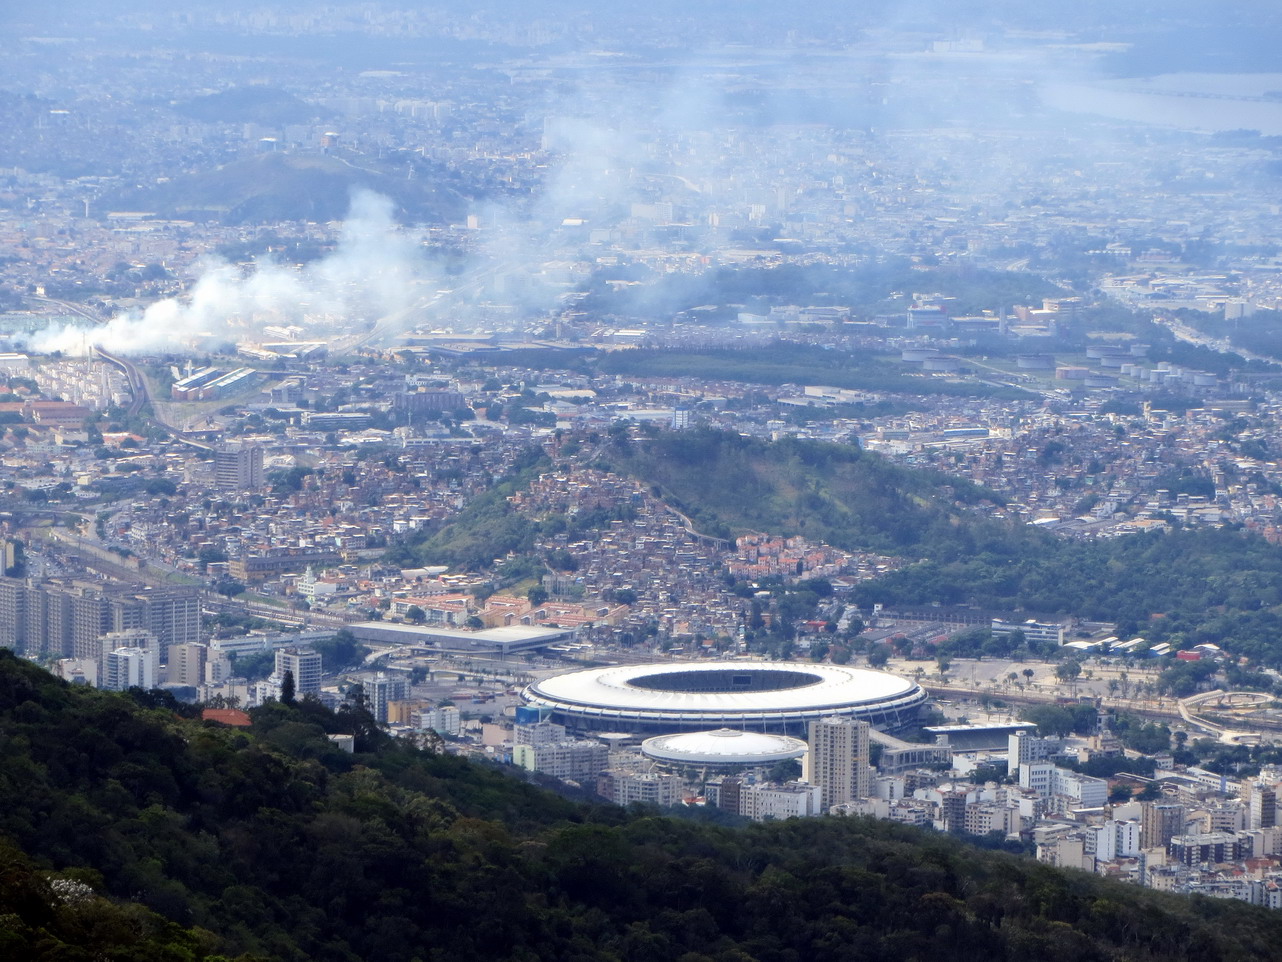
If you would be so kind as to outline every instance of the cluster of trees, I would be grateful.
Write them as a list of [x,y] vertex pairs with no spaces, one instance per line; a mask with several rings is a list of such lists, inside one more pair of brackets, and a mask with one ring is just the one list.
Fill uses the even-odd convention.
[[1021,536],[989,542],[988,549],[947,560],[927,545],[933,557],[858,587],[854,595],[859,605],[950,603],[1008,610],[1021,609],[1048,615],[1065,614],[1116,622],[1120,636],[1142,635],[1153,642],[1166,641],[1178,649],[1211,642],[1264,665],[1282,666],[1282,549],[1244,531],[1227,527],[1152,533],[1098,541],[1065,541]]
[[1115,719],[1112,726],[1115,732],[1125,747],[1146,755],[1150,755],[1172,749],[1172,734],[1169,727],[1159,722],[1146,722],[1134,716],[1123,714]]
[[155,962],[216,961],[217,938],[211,933],[183,927],[142,906],[113,901],[100,895],[83,878],[98,881],[99,876],[89,869],[52,874],[36,865],[26,854],[7,841],[0,841],[0,934],[0,951],[9,959],[146,959]]
[[1083,702],[1071,705],[1032,705],[1021,710],[1020,717],[1033,723],[1037,728],[1039,734],[1045,736],[1065,736],[1071,734],[1087,735],[1096,732],[1098,717],[1098,711],[1092,703]]
[[652,349],[604,353],[595,360],[595,366],[603,373],[629,376],[700,377],[706,379],[739,381],[754,384],[821,384],[845,388],[905,394],[1000,398],[1015,400],[1029,398],[1028,392],[974,380],[945,380],[905,370],[900,374],[888,368],[885,360],[829,351],[817,347],[780,342],[761,348],[688,350]]
[[1058,647],[1052,642],[1029,641],[1022,631],[996,633],[986,628],[975,628],[952,635],[931,649],[937,658],[973,658],[981,660],[985,657],[1022,659],[1026,657],[1052,657],[1058,653]]
[[[249,730],[203,724],[161,693],[118,694],[71,687],[0,651],[0,832],[13,846],[0,848],[0,943],[10,957],[24,957],[38,927],[47,957],[213,960],[217,957],[399,962],[448,957],[619,962],[626,960],[901,960],[906,958],[1045,960],[1161,959],[1218,962],[1269,957],[1282,937],[1282,916],[1235,902],[1185,899],[1056,869],[908,827],[856,818],[823,818],[730,828],[562,798],[457,757],[437,755],[386,737],[360,707],[333,713],[308,698],[254,709]],[[61,888],[84,900],[101,924],[80,926],[83,909],[50,896],[60,878],[88,888]],[[356,735],[356,754],[339,751],[325,735],[338,731]],[[53,952],[54,939],[87,947],[78,954]]]
[[[1026,273],[937,266],[923,273],[923,265],[903,256],[871,259],[856,267],[788,264],[764,268],[718,268],[701,274],[659,273],[639,264],[623,266],[623,277],[642,282],[634,287],[609,283],[621,279],[621,268],[614,267],[591,278],[581,308],[591,316],[670,317],[683,311],[713,324],[733,320],[740,311],[767,314],[772,306],[788,304],[833,305],[850,308],[858,317],[886,311],[902,312],[907,304],[894,293],[909,290],[943,290],[956,298],[957,310],[976,313],[997,304],[1040,303],[1041,298],[1062,295],[1065,291],[1039,277]],[[693,310],[710,304],[723,305],[717,310]],[[761,242],[769,243],[773,233],[768,234]]]
[[613,449],[608,458],[610,467],[648,483],[663,499],[691,517],[704,532],[727,536],[751,530],[802,536],[846,549],[879,551],[912,557],[958,556],[984,546],[1009,551],[1006,542],[1016,542],[1024,532],[963,512],[957,505],[999,500],[999,496],[968,482],[938,474],[900,468],[857,447],[787,438],[774,443],[716,429],[665,433],[643,444]]

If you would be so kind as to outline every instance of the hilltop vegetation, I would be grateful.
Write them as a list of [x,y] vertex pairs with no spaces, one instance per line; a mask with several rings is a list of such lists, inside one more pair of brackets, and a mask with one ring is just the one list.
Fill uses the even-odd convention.
[[[1178,960],[1224,962],[1270,957],[1282,936],[1282,916],[1235,902],[1183,899],[1058,870],[913,829],[859,819],[810,819],[732,829],[610,807],[572,803],[461,759],[431,755],[379,733],[360,710],[331,713],[314,702],[256,708],[251,729],[227,729],[180,717],[160,695],[124,695],[73,688],[0,651],[0,832],[28,854],[0,848],[0,942],[10,958],[257,959],[407,962],[456,958],[620,962],[785,960]],[[78,907],[52,905],[45,870],[99,891]],[[357,734],[357,754],[339,752],[323,735],[336,728]]]
[[791,439],[772,443],[717,431],[692,431],[612,446],[607,458],[611,466],[650,485],[707,532],[728,536],[751,530],[808,537],[845,549],[885,552],[916,560],[914,564],[856,588],[855,600],[861,604],[963,604],[1052,615],[1065,614],[1117,622],[1119,632],[1185,647],[1208,641],[1267,665],[1282,665],[1282,548],[1235,528],[1184,530],[1090,541],[1060,539],[1029,527],[983,517],[984,502],[1000,502],[1000,495],[940,473],[899,467],[851,447]]
[[1282,666],[1282,550],[1259,537],[1230,527],[1140,534],[1099,541],[1050,541],[1010,558],[983,552],[942,562],[930,561],[897,571],[858,588],[854,597],[862,604],[968,603],[988,607],[1077,616],[1117,622],[1119,634],[1169,642],[1176,648],[1211,642],[1266,666]]
[[613,445],[604,458],[609,465],[656,488],[659,496],[700,523],[701,529],[727,538],[751,531],[802,536],[852,550],[882,551],[914,557],[950,557],[973,550],[976,537],[990,550],[1007,551],[1023,532],[964,511],[959,505],[976,506],[986,500],[1000,501],[1000,496],[965,481],[933,472],[901,468],[880,457],[851,446],[786,438],[774,443],[717,430],[662,433],[654,438]]
[[[629,439],[622,433],[577,455],[591,465],[636,478],[660,498],[689,517],[701,532],[729,539],[748,532],[802,536],[847,550],[886,553],[914,563],[857,587],[853,598],[860,606],[948,604],[1115,621],[1121,634],[1169,642],[1178,649],[1209,641],[1266,666],[1282,666],[1282,549],[1236,527],[1188,529],[1090,541],[1061,539],[1032,527],[984,515],[1003,501],[1000,494],[939,472],[902,467],[852,446],[786,438],[773,443],[722,431],[703,429]],[[536,449],[514,472],[438,530],[418,532],[392,550],[391,560],[486,570],[508,555],[529,557],[540,534],[553,533],[545,523],[511,511],[505,499],[550,466]],[[589,514],[574,520],[581,530],[607,520]]]
[[201,211],[215,214],[225,224],[272,223],[297,220],[327,221],[346,217],[352,192],[361,187],[389,197],[396,203],[398,218],[423,222],[447,222],[460,217],[465,205],[454,185],[445,183],[438,171],[424,170],[412,180],[347,164],[331,156],[270,153],[181,176],[162,184],[118,192],[103,199],[102,208],[151,211],[167,218]]
[[507,498],[526,487],[551,465],[538,449],[533,449],[514,466],[512,471],[482,495],[471,500],[460,513],[436,531],[421,529],[391,551],[391,559],[402,563],[445,564],[466,570],[484,570],[509,554],[528,554],[532,549],[539,527],[537,523],[511,510]]

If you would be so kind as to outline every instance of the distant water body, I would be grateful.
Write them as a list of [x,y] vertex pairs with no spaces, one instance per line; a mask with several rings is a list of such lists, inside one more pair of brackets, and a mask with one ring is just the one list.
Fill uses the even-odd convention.
[[1085,83],[1050,83],[1041,90],[1046,106],[1065,111],[1093,114],[1118,120],[1207,132],[1247,129],[1269,136],[1282,135],[1282,73],[1227,74],[1172,73],[1153,77]]

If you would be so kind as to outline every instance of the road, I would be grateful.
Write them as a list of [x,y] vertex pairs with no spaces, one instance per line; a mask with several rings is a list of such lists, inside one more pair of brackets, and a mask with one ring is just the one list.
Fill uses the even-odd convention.
[[103,324],[103,318],[82,305],[59,299],[35,295],[31,295],[31,299],[42,302],[57,305],[74,314],[98,324]]
[[1219,704],[1225,701],[1232,705],[1244,702],[1250,705],[1263,706],[1270,704],[1273,700],[1272,696],[1258,692],[1228,692],[1221,690],[1201,693],[1178,701],[1179,714],[1188,724],[1208,732],[1226,744],[1260,743],[1263,735],[1259,732],[1229,728],[1209,721],[1200,717],[1194,710],[1206,702],[1215,702]]
[[1153,320],[1157,323],[1168,328],[1177,339],[1194,345],[1204,347],[1225,354],[1235,354],[1249,361],[1259,361],[1275,366],[1279,364],[1278,359],[1255,353],[1234,345],[1226,338],[1216,338],[1180,321],[1173,317],[1164,315],[1154,315]]
[[132,396],[132,400],[127,410],[128,416],[136,417],[149,400],[148,388],[145,379],[136,366],[126,358],[111,354],[99,346],[95,345],[92,350],[99,356],[120,369],[125,373]]
[[211,591],[205,591],[203,598],[204,607],[212,610],[232,612],[273,621],[283,624],[304,627],[334,628],[339,629],[361,619],[358,615],[350,618],[335,614],[305,610],[300,608],[273,605],[251,599],[229,598]]

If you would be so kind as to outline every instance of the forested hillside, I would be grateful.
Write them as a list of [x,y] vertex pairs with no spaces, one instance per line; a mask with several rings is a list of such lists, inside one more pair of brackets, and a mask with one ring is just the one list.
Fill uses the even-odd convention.
[[[219,958],[404,962],[441,959],[602,960],[609,962],[849,960],[1201,960],[1219,962],[1275,957],[1282,940],[1282,915],[1228,901],[1193,900],[1124,886],[1085,874],[1061,872],[1007,854],[978,851],[950,838],[861,819],[811,819],[733,829],[610,807],[575,804],[457,758],[434,756],[386,738],[359,709],[332,714],[316,703],[272,704],[255,711],[251,730],[225,729],[182,717],[160,695],[120,695],[71,687],[0,651],[0,834],[28,855],[0,847],[0,946],[5,958],[208,960]],[[334,729],[358,734],[357,754],[341,753],[323,736]]]
[[661,497],[714,532],[728,537],[748,531],[794,534],[852,549],[880,550],[912,557],[953,557],[977,550],[1008,552],[1022,539],[1041,541],[1036,535],[962,509],[1001,497],[969,482],[933,472],[903,468],[851,446],[785,438],[773,443],[715,429],[664,433],[656,437],[613,446],[603,457],[611,467],[656,487]]
[[1028,527],[984,517],[984,504],[1001,496],[939,473],[903,468],[852,447],[791,439],[771,443],[724,432],[692,430],[614,446],[606,456],[612,467],[656,487],[664,498],[697,521],[703,530],[728,536],[750,530],[807,537],[847,549],[883,551],[919,561],[858,588],[854,597],[862,606],[943,603],[1076,616],[1118,622],[1120,632],[1180,645],[1212,642],[1268,665],[1282,665],[1282,548],[1234,528],[1185,530],[1090,541],[1060,539]]

